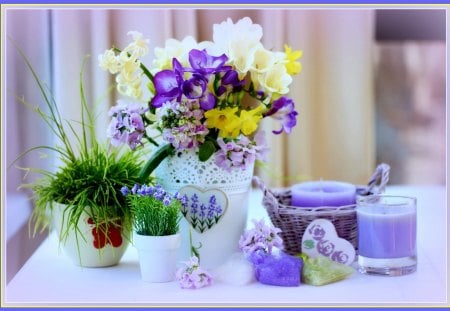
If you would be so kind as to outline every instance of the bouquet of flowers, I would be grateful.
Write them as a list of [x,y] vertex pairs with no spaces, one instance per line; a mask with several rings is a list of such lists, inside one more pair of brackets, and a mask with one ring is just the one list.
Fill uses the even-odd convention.
[[[268,150],[262,130],[257,132],[260,121],[267,116],[280,121],[279,129],[273,134],[289,133],[296,124],[297,111],[293,100],[287,96],[293,76],[301,71],[301,64],[297,61],[302,55],[302,51],[294,51],[286,44],[284,52],[266,49],[260,41],[263,34],[262,27],[246,17],[234,24],[231,19],[213,26],[213,41],[198,42],[189,36],[180,41],[173,39],[167,40],[164,48],[156,47],[153,67],[147,68],[140,59],[149,52],[149,41],[136,31],[129,32],[134,41],[123,49],[113,48],[99,56],[100,67],[116,75],[117,91],[130,99],[120,102],[110,110],[111,122],[108,128],[108,134],[113,145],[128,144],[131,149],[136,149],[148,142],[160,147],[149,160],[140,173],[144,179],[165,157],[177,151],[196,150],[201,161],[207,161],[212,155],[217,166],[229,171],[236,168],[245,169],[257,159],[263,159]],[[166,143],[162,148],[150,133],[157,129]],[[141,87],[143,78],[149,79],[145,89]]]

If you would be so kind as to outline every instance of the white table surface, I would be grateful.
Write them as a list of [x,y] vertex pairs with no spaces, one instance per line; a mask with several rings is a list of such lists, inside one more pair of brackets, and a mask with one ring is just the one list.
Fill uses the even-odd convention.
[[[59,252],[57,239],[53,234],[44,242],[6,287],[2,296],[4,306],[74,306],[78,305],[101,306],[265,306],[371,306],[379,305],[400,306],[448,306],[447,235],[447,225],[446,190],[444,186],[389,186],[385,193],[418,197],[418,270],[413,274],[397,277],[375,276],[364,275],[356,272],[344,281],[318,287],[302,284],[297,287],[278,287],[254,283],[244,286],[233,286],[217,282],[211,286],[196,290],[181,289],[176,281],[167,283],[146,283],[141,280],[137,252],[134,247],[130,246],[118,266],[103,268],[81,268],[73,265],[65,255]],[[250,197],[249,223],[252,218],[269,218],[261,203],[262,195],[259,190],[253,190]]]

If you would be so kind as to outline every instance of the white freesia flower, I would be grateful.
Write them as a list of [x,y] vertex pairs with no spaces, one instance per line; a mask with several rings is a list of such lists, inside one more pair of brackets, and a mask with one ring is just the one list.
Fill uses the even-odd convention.
[[149,40],[144,38],[142,34],[139,32],[135,31],[131,31],[126,34],[132,36],[133,40],[133,42],[128,45],[124,50],[124,51],[129,53],[133,59],[138,59],[144,56],[148,53],[149,49]]
[[220,24],[214,24],[213,29],[213,39],[215,46],[210,48],[208,51],[217,55],[226,54],[229,58],[229,63],[235,67],[241,77],[245,76],[253,63],[255,53],[261,45],[260,41],[263,35],[261,26],[257,24],[253,24],[251,18],[245,17],[234,24],[230,18]]
[[192,36],[187,36],[181,41],[174,39],[170,39],[166,40],[164,48],[156,47],[154,51],[155,55],[155,58],[153,62],[156,68],[153,70],[158,71],[165,69],[169,69],[172,68],[172,59],[175,58],[184,66],[189,66],[189,51],[193,49],[197,49],[199,45],[196,41]]
[[110,72],[111,74],[115,74],[119,72],[121,70],[122,64],[119,59],[115,54],[113,50],[112,49],[104,51],[104,54],[100,54],[98,57],[99,64],[102,69],[106,71],[106,70]]
[[289,86],[292,81],[292,77],[288,73],[283,63],[278,63],[271,67],[269,71],[262,73],[252,72],[252,80],[258,88],[263,88],[264,91],[270,93],[285,94],[289,92]]
[[276,63],[285,62],[285,54],[280,52],[273,52],[266,49],[262,45],[254,52],[254,59],[250,69],[252,72],[263,73],[269,71]]

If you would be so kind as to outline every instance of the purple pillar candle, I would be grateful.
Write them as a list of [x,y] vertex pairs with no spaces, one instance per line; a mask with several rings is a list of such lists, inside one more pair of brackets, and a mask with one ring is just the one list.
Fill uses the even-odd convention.
[[386,202],[382,201],[368,204],[358,203],[357,212],[358,240],[358,249],[359,255],[369,258],[393,258],[412,257],[416,256],[416,212],[414,204],[402,203],[391,204]]
[[309,207],[332,206],[342,206],[355,204],[356,198],[356,186],[352,184],[335,181],[312,181],[298,184],[291,186],[291,192],[292,198],[291,205],[298,207]]

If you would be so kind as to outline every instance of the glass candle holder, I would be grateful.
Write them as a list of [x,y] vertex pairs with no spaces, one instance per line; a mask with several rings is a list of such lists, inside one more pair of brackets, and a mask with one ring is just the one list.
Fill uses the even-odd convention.
[[395,276],[408,274],[416,271],[417,264],[416,241],[417,221],[416,202],[416,198],[409,197],[382,195],[374,195],[358,198],[356,207],[358,230],[358,260],[359,272],[367,274]]

